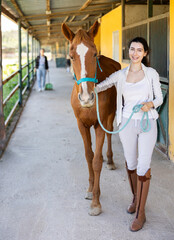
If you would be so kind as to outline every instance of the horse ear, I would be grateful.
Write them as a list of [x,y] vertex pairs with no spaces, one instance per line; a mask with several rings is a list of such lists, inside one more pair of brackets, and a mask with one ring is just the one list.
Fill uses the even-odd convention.
[[62,31],[65,37],[66,37],[71,43],[75,35],[65,23],[63,23],[62,26]]
[[100,25],[98,21],[96,21],[90,28],[88,32],[88,35],[93,38],[95,37],[98,31]]

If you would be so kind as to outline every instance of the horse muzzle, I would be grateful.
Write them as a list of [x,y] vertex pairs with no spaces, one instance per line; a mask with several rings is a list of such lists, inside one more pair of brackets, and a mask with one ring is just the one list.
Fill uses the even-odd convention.
[[86,96],[82,94],[79,93],[78,96],[78,98],[82,107],[85,108],[90,108],[94,106],[95,99],[95,95],[94,92],[92,92]]

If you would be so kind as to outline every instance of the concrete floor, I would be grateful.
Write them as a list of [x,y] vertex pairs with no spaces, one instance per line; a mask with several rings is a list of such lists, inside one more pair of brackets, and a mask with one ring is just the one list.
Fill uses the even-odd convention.
[[[146,209],[147,221],[141,231],[133,233],[128,230],[133,216],[126,213],[126,208],[130,201],[131,195],[124,165],[124,160],[122,148],[119,140],[118,135],[113,137],[114,154],[114,160],[117,166],[116,171],[109,171],[106,167],[106,162],[104,162],[101,177],[101,201],[103,210],[102,214],[96,217],[92,217],[88,215],[88,211],[91,201],[83,199],[88,185],[88,172],[84,154],[83,144],[70,103],[70,98],[72,86],[74,81],[69,73],[66,73],[65,69],[57,69],[51,64],[50,72],[51,80],[54,86],[54,91],[46,91],[39,94],[34,88],[27,103],[15,132],[13,135],[0,164],[0,240],[113,240],[174,240],[174,165],[158,152],[154,151],[152,163],[152,177],[149,196]],[[106,158],[106,142],[103,150],[104,158]]]

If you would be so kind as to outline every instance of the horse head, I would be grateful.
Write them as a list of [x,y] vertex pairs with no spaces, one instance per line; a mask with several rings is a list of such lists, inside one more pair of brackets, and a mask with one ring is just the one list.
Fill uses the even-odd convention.
[[[98,31],[99,25],[98,21],[96,21],[91,28],[87,31],[80,29],[76,32],[78,33],[73,33],[70,29],[66,24],[62,24],[62,31],[65,36],[69,41],[70,42],[69,55],[70,56],[74,72],[75,75],[77,80],[84,78],[94,78],[97,73],[96,74],[97,68],[97,51],[96,47],[94,43],[94,38],[96,35]],[[94,83],[92,82],[83,82],[78,85],[76,82],[76,87],[78,95],[78,98],[82,107],[92,107],[94,104],[95,99],[94,88]]]

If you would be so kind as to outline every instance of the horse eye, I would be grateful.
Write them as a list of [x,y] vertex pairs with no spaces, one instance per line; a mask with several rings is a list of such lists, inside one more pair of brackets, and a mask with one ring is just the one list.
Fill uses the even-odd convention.
[[73,56],[70,56],[71,60],[75,59],[73,57]]
[[94,56],[95,58],[97,55],[97,53],[95,53]]

